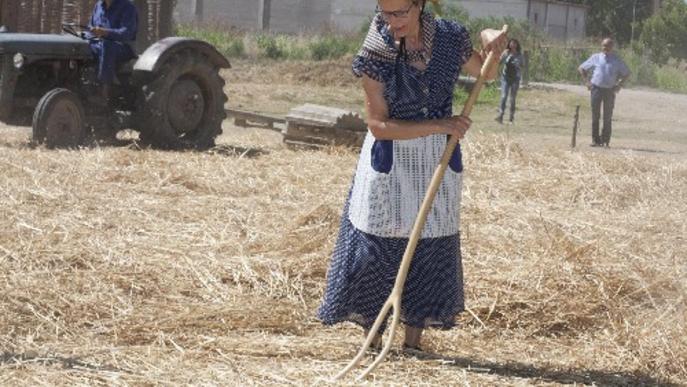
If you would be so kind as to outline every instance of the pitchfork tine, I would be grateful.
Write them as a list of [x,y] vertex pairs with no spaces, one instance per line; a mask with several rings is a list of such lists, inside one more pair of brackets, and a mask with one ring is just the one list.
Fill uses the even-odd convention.
[[[362,347],[352,361],[338,374],[334,378],[334,380],[338,380],[344,376],[363,359],[365,353],[372,343],[389,311],[392,306],[391,300],[387,300],[381,310],[373,326],[370,330]],[[386,354],[390,348],[391,342],[389,340],[380,354]]]

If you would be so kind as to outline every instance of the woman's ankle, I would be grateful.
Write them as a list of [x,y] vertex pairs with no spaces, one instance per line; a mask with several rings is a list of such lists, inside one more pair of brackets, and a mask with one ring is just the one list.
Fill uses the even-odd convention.
[[405,335],[404,342],[403,346],[406,348],[419,349],[420,345],[421,337],[424,329],[414,327],[406,326],[405,331]]

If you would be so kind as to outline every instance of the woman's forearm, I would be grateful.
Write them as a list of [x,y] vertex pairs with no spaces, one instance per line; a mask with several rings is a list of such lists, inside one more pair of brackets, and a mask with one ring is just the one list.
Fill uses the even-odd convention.
[[443,124],[441,125],[442,120],[407,121],[401,120],[385,120],[371,119],[367,121],[368,127],[375,138],[379,140],[407,140],[427,136],[433,134],[447,134],[448,132]]

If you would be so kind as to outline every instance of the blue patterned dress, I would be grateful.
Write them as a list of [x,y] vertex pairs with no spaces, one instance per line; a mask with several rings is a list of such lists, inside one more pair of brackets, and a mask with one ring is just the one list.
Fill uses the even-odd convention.
[[[348,320],[370,329],[391,291],[407,244],[410,231],[433,171],[437,166],[447,140],[445,135],[433,135],[411,141],[377,140],[368,132],[348,199],[344,207],[337,241],[332,255],[324,298],[317,317],[327,326]],[[473,50],[467,30],[455,22],[436,19],[426,12],[423,16],[423,34],[426,46],[432,47],[426,70],[418,70],[406,60],[396,61],[396,47],[386,25],[380,17],[374,19],[362,50],[353,61],[353,72],[357,76],[365,75],[384,84],[384,95],[391,119],[417,121],[452,117],[453,91],[462,65],[471,57]],[[455,325],[455,316],[464,310],[463,278],[458,227],[462,166],[461,149],[457,147],[422,236],[417,246],[404,289],[402,304],[402,320],[406,325],[422,328],[428,327],[449,328]],[[430,177],[416,178],[415,174],[426,175]]]

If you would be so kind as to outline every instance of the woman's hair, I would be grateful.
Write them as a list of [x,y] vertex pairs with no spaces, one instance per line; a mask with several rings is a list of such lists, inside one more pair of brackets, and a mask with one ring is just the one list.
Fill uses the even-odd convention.
[[519,55],[521,52],[522,48],[520,43],[517,39],[513,38],[512,38],[508,41],[507,48],[509,49],[512,42],[516,43],[517,49],[516,47],[516,51]]

